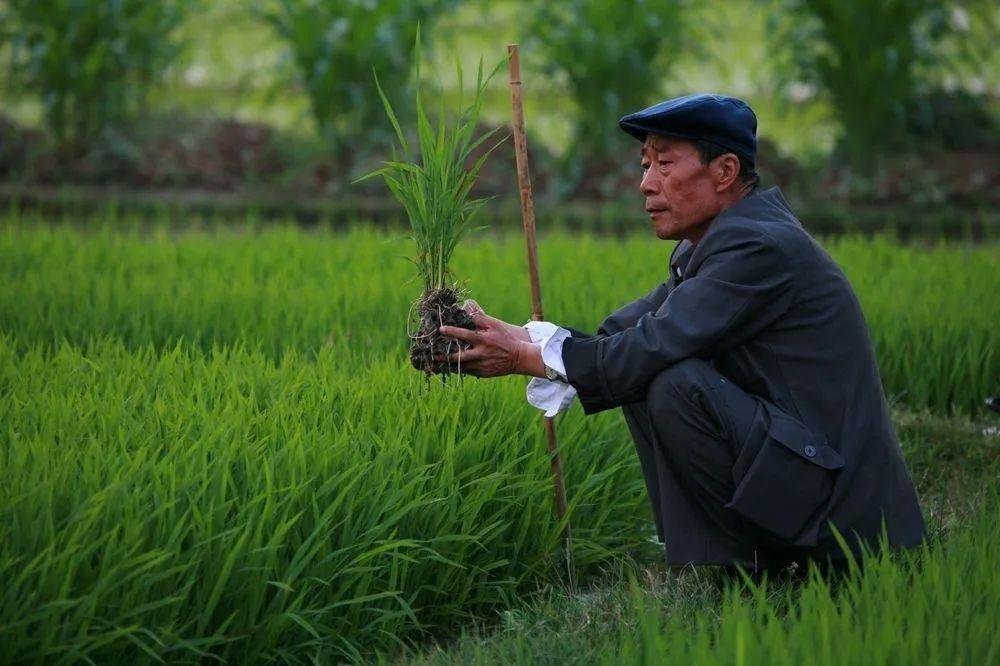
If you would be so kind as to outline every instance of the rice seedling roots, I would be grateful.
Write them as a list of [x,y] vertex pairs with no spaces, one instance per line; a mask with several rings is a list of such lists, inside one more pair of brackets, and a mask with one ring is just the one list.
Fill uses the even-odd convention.
[[434,374],[448,375],[459,371],[459,364],[435,361],[435,356],[449,354],[469,348],[469,344],[452,337],[442,335],[438,330],[440,326],[445,325],[473,330],[477,328],[470,315],[459,306],[460,295],[453,287],[434,289],[424,294],[417,303],[417,315],[419,324],[416,333],[410,333],[410,360],[415,369],[423,371],[428,377]]

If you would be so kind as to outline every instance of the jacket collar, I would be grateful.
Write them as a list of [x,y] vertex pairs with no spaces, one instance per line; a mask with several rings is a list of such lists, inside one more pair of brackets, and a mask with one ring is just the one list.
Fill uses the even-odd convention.
[[714,218],[704,236],[695,244],[685,239],[676,246],[670,261],[670,275],[681,281],[690,262],[698,248],[707,247],[706,240],[710,238],[715,230],[728,218],[739,217],[754,217],[754,211],[758,211],[762,208],[777,206],[791,214],[790,209],[779,187],[772,187],[766,190],[757,189],[722,212]]
[[675,278],[678,283],[682,281],[685,270],[695,247],[697,247],[688,240],[684,239],[677,244],[672,253],[669,264],[670,277]]

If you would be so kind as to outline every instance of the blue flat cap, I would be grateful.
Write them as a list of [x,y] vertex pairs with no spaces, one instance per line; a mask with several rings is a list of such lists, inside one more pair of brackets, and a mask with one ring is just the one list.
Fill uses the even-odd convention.
[[645,141],[648,133],[680,138],[707,140],[723,147],[755,164],[757,119],[749,105],[743,101],[732,97],[710,94],[695,94],[667,100],[619,119],[619,127],[641,141]]

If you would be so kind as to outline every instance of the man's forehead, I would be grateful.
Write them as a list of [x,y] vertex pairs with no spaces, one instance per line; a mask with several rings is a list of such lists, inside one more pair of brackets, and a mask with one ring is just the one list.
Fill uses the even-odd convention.
[[671,152],[677,149],[683,143],[683,140],[663,136],[650,133],[647,136],[641,148],[641,156],[645,156],[649,153],[657,152],[662,153]]

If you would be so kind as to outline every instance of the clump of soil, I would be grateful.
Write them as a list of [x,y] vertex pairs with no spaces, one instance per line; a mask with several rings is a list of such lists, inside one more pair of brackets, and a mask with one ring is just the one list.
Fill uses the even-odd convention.
[[453,287],[433,290],[424,294],[417,304],[418,327],[416,333],[410,333],[410,361],[415,368],[424,372],[428,377],[434,374],[445,375],[458,372],[459,368],[457,363],[438,362],[433,358],[437,355],[445,355],[469,348],[468,343],[440,334],[438,327],[445,325],[473,330],[477,328],[470,315],[459,306],[459,294]]

